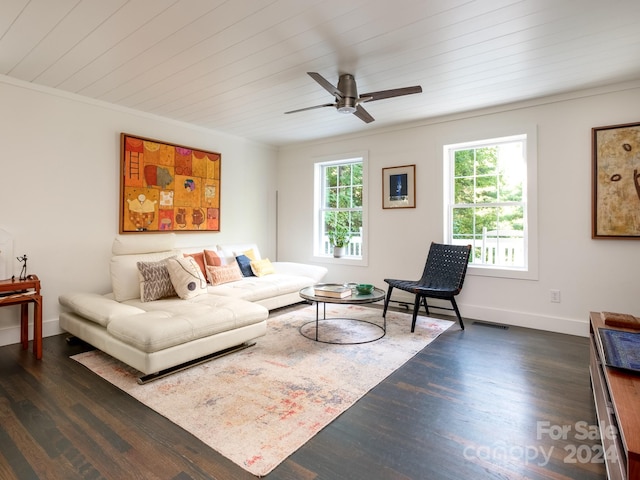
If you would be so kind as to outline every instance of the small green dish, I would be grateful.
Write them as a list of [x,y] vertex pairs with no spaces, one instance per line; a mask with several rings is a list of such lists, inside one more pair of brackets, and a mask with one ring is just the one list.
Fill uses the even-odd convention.
[[374,285],[370,284],[358,284],[356,287],[357,292],[360,294],[365,295],[370,294],[372,293],[374,289]]

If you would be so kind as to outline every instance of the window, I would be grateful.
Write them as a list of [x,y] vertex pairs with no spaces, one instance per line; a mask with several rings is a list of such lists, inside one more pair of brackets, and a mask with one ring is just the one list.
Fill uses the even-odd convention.
[[363,254],[365,189],[365,156],[351,156],[347,158],[335,159],[322,161],[315,164],[315,190],[316,202],[315,243],[314,252],[316,256],[330,258],[334,258],[334,245],[340,246],[340,238],[345,240],[343,259],[350,261],[365,259]]
[[527,134],[444,146],[445,168],[447,179],[445,183],[445,217],[447,242],[454,244],[472,244],[470,271],[495,271],[500,270],[512,273],[498,276],[520,277],[513,272],[530,272],[534,252],[530,252],[531,218],[532,211],[529,207],[531,196],[528,179],[534,164],[528,157]]

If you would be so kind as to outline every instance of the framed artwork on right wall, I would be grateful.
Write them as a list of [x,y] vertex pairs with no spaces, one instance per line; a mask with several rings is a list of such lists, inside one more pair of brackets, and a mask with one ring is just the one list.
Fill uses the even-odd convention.
[[633,123],[592,128],[592,238],[625,239],[640,239],[640,123]]

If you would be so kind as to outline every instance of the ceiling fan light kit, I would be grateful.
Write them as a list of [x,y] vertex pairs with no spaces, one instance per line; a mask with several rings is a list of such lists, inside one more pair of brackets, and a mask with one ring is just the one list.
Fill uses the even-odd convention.
[[416,86],[386,90],[358,95],[356,82],[354,76],[350,74],[344,74],[340,75],[337,87],[334,86],[317,72],[307,72],[317,83],[334,96],[335,103],[324,104],[285,112],[285,114],[295,113],[318,108],[329,107],[335,107],[337,111],[343,114],[353,114],[366,123],[370,123],[375,120],[361,105],[362,103],[405,95],[421,93],[422,89],[421,86]]

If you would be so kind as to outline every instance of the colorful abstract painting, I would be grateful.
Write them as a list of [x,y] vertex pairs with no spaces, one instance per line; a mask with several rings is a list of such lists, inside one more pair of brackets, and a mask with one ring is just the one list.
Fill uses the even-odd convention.
[[220,188],[221,154],[160,142],[155,140],[132,136],[124,133],[121,136],[121,184],[120,207],[120,233],[153,232],[206,231],[220,231]]
[[594,128],[592,129],[593,171],[593,205],[592,238],[633,238],[640,239],[640,124],[626,124]]

